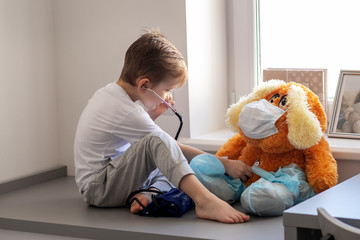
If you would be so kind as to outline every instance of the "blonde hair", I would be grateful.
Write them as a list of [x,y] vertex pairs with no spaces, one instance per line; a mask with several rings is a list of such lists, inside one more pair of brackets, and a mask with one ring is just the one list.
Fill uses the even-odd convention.
[[150,82],[156,86],[159,83],[163,81],[167,77],[179,78],[178,88],[186,82],[187,76],[187,67],[184,58],[175,46],[158,30],[151,29],[137,39],[128,49],[125,56],[124,66],[121,73],[120,78],[132,85],[136,85],[136,79],[140,77],[149,78]]

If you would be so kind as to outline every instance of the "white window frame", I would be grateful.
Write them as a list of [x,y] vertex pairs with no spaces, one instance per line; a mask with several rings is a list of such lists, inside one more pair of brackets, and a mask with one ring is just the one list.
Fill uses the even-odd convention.
[[228,19],[229,26],[228,30],[229,46],[229,51],[228,49],[230,67],[229,72],[229,95],[231,96],[230,103],[236,102],[239,98],[241,96],[249,94],[257,83],[258,79],[257,60],[258,60],[257,55],[256,44],[257,40],[256,35],[256,18],[257,20],[256,7],[257,1],[249,0],[244,0],[240,1],[234,0],[230,0],[228,4],[228,11],[230,19]]
[[[203,108],[204,104],[200,105],[197,101],[193,101],[192,91],[196,90],[192,83],[193,79],[192,69],[201,70],[201,61],[194,65],[194,69],[191,63],[192,59],[192,53],[190,51],[195,48],[189,46],[192,42],[192,36],[196,35],[197,31],[204,32],[200,24],[197,29],[193,30],[193,26],[198,23],[191,21],[195,18],[200,17],[192,13],[195,3],[191,1],[187,1],[187,14],[191,14],[187,18],[189,31],[187,29],[188,39],[189,89],[190,136],[181,139],[181,142],[190,144],[207,151],[216,151],[223,142],[234,134],[229,129],[225,127],[225,114],[227,106],[234,103],[242,96],[249,94],[256,84],[256,71],[257,63],[255,38],[256,36],[255,31],[256,23],[254,19],[256,2],[252,0],[228,0],[222,3],[226,5],[226,43],[227,47],[226,50],[227,60],[224,67],[227,69],[227,78],[217,78],[218,83],[213,83],[212,88],[216,88],[227,84],[228,86],[222,94],[214,97],[228,98],[220,100],[228,102],[224,109],[217,108],[216,120],[209,118],[210,114]],[[211,121],[221,121],[222,125],[218,128],[214,127],[210,131],[206,131],[205,126],[199,124],[198,116],[194,118],[192,109],[204,110],[201,119],[211,119]],[[195,4],[201,4],[195,9],[207,8],[211,5],[221,4],[222,0],[199,1]],[[197,75],[195,81],[207,83],[208,79],[201,79],[201,75]],[[213,26],[216,35],[219,33],[217,26]],[[199,134],[195,131],[199,129],[204,130]],[[210,90],[219,93],[219,89],[214,89]],[[202,14],[202,12],[196,12],[196,14]],[[207,85],[207,89],[212,86]],[[208,101],[207,105],[212,105]],[[211,97],[205,98],[210,100]],[[202,33],[207,35],[207,32]],[[214,112],[214,109],[209,110]],[[219,12],[220,15],[224,13]],[[207,50],[211,51],[211,48]]]

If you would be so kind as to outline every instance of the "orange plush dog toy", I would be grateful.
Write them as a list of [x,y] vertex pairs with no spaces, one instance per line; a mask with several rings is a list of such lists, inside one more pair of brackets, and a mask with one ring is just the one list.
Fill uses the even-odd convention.
[[[230,159],[235,159],[243,161],[251,166],[256,165],[262,169],[269,172],[275,172],[279,169],[294,163],[298,165],[306,175],[308,183],[314,190],[317,194],[337,184],[337,165],[330,151],[329,146],[324,136],[326,125],[326,116],[317,96],[307,88],[300,84],[292,82],[286,83],[280,80],[270,80],[255,88],[253,92],[247,96],[243,97],[235,104],[228,109],[226,116],[226,121],[230,128],[238,133],[226,142],[216,154],[218,156],[226,156]],[[246,134],[246,122],[242,125],[239,121],[239,115],[243,110],[245,105],[261,100],[264,100],[276,107],[284,111],[280,118],[276,120],[275,125],[277,132],[272,135],[258,138],[250,133]],[[255,174],[246,182],[247,186],[257,181],[261,177]]]
[[326,116],[317,96],[305,86],[292,82],[286,83],[280,80],[270,80],[255,88],[251,94],[243,97],[228,109],[226,116],[227,125],[237,133],[223,145],[215,155],[241,161],[251,166],[254,174],[245,184],[235,181],[239,179],[229,179],[215,157],[205,156],[200,156],[193,159],[190,165],[201,182],[221,198],[230,202],[228,196],[234,196],[233,201],[238,201],[241,195],[241,204],[248,212],[262,216],[281,215],[284,210],[304,200],[337,184],[337,165],[330,151],[329,146],[324,136],[326,125]]

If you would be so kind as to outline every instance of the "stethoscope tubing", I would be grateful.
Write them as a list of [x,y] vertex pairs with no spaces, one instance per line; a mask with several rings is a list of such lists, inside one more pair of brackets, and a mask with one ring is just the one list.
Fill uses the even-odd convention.
[[176,140],[178,140],[179,135],[181,131],[183,124],[182,116],[178,113],[176,109],[164,99],[154,91],[152,89],[146,88],[145,89],[151,92],[156,96],[165,104],[169,107],[178,118],[180,122],[180,125],[174,138]]

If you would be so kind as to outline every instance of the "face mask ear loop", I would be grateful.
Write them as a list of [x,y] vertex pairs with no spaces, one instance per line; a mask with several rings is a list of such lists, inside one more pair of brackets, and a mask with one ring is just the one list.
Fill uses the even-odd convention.
[[174,108],[159,95],[154,91],[153,90],[148,88],[143,88],[151,92],[156,96],[165,104],[169,107],[178,118],[180,122],[180,125],[174,138],[176,140],[177,140],[182,128],[183,124],[182,116],[177,112],[175,108]]
[[[286,120],[282,122],[278,128],[277,126],[277,129],[281,129],[279,128],[282,127],[286,122]],[[287,108],[284,113],[284,114],[288,112],[289,108]]]

